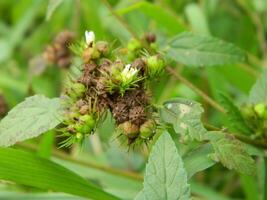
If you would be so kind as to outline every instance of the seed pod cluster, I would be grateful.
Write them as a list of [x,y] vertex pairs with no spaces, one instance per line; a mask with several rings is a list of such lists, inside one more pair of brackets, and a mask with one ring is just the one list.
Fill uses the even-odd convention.
[[62,31],[56,36],[52,44],[47,46],[45,49],[45,51],[43,53],[43,58],[49,63],[54,64],[60,67],[61,68],[69,68],[70,64],[71,64],[72,56],[71,52],[69,48],[69,44],[73,42],[75,37],[74,38],[74,33],[69,31]]
[[[93,32],[86,32],[86,42],[75,47],[76,52],[81,52],[80,55],[84,62],[81,75],[67,90],[66,94],[72,105],[67,107],[65,126],[64,131],[71,135],[75,135],[76,141],[88,134],[93,133],[96,126],[108,109],[114,118],[117,126],[118,132],[128,140],[128,145],[138,141],[147,141],[152,138],[155,133],[157,125],[155,119],[153,119],[153,113],[150,99],[151,96],[148,87],[148,82],[160,75],[159,71],[161,72],[164,67],[164,60],[157,54],[151,56],[149,55],[141,56],[142,47],[140,42],[132,39],[128,45],[127,54],[121,54],[116,51],[112,51],[108,43],[104,41],[95,42]],[[91,119],[88,121],[83,119],[85,116]]]
[[242,106],[241,111],[242,115],[247,123],[254,132],[255,132],[254,137],[259,138],[265,138],[263,139],[267,140],[267,103],[259,103],[255,104],[247,104]]

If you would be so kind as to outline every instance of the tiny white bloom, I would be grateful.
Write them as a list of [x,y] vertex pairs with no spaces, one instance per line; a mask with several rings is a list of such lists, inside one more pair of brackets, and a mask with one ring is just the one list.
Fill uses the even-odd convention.
[[137,74],[138,70],[131,67],[131,64],[127,64],[121,73],[122,77],[125,82],[129,81]]
[[87,45],[91,45],[95,40],[95,35],[93,31],[85,31],[85,35],[86,43]]

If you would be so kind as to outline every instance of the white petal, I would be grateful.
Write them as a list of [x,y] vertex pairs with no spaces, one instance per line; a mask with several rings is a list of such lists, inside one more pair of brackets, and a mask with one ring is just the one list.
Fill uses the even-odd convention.
[[93,31],[85,31],[85,35],[86,43],[89,45],[93,42],[95,41],[95,35]]

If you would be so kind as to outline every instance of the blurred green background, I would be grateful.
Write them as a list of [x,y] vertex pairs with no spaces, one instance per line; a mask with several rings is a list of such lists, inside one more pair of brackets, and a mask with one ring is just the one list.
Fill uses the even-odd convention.
[[[159,46],[171,37],[183,31],[191,31],[200,35],[211,35],[232,43],[248,52],[248,58],[246,63],[208,68],[183,67],[179,69],[190,80],[214,99],[218,100],[220,92],[226,93],[235,99],[236,104],[242,105],[262,68],[267,66],[266,32],[267,28],[267,0],[154,0],[149,1],[127,0],[111,0],[110,3],[115,11],[124,18],[129,26],[141,37],[146,33],[151,32],[157,34],[157,41]],[[69,30],[75,33],[77,39],[83,38],[85,30],[94,30],[97,40],[106,40],[110,42],[114,42],[116,46],[125,45],[132,36],[120,22],[116,20],[101,0],[0,0],[0,92],[4,97],[10,109],[26,97],[35,94],[43,94],[49,97],[59,96],[68,73],[75,69],[75,64],[69,69],[62,69],[56,66],[44,66],[38,61],[46,46],[52,42],[54,37],[63,30]],[[68,151],[69,158],[57,156],[53,156],[53,159],[94,182],[108,191],[125,199],[132,199],[142,187],[142,181],[136,179],[108,173],[104,169],[100,170],[87,164],[92,163],[102,166],[110,166],[122,170],[128,170],[138,173],[143,172],[148,152],[128,152],[114,143],[112,136],[113,123],[109,116],[99,130],[100,134],[91,137],[82,149],[77,146]],[[257,195],[258,185],[258,180],[225,169],[218,164],[211,168],[194,176],[191,181],[192,192],[201,199],[218,200],[237,199],[256,200],[261,198]],[[204,119],[220,126],[228,124],[227,120],[208,105],[190,89],[167,74],[152,88],[155,103],[159,104],[170,98],[179,96],[196,100],[201,102],[205,108],[205,114]],[[44,194],[33,194],[37,192],[44,192],[35,189],[0,181],[0,199],[62,199],[68,197],[51,196]],[[53,132],[49,132],[41,137],[26,143],[18,148],[34,149],[41,156],[50,157],[52,151],[58,152],[63,150],[56,150],[55,143],[56,139]],[[72,157],[76,160],[65,161]]]

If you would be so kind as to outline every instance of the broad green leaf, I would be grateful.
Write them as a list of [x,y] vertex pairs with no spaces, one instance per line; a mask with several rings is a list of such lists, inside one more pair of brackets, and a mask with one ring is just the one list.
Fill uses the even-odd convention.
[[51,161],[42,158],[34,154],[18,150],[7,148],[0,148],[0,179],[12,181],[21,184],[38,188],[42,189],[49,190],[71,194],[96,200],[114,200],[119,199],[103,191],[87,181],[78,175],[67,169]]
[[223,165],[229,169],[233,169],[243,174],[252,175],[254,175],[256,171],[256,166],[254,161],[247,152],[243,143],[236,139],[232,136],[228,134],[222,132],[216,131],[210,131],[207,139],[209,139],[214,149],[214,153],[210,155],[211,158],[216,161],[220,161]]
[[230,126],[241,133],[245,134],[249,134],[252,132],[250,128],[245,121],[240,111],[236,105],[230,100],[230,98],[223,94],[220,94],[220,101],[223,106],[226,110],[227,112],[227,116],[230,123]]
[[184,166],[186,170],[188,175],[188,179],[190,178],[196,173],[200,171],[202,171],[214,165],[216,162],[212,160],[209,156],[209,154],[213,152],[213,149],[211,145],[210,144],[206,144],[190,152],[183,157]]
[[138,194],[138,200],[144,199],[147,200],[163,200],[161,199],[170,200],[189,200],[190,196],[190,188],[187,182],[187,175],[181,158],[177,150],[175,145],[170,136],[167,132],[164,132],[157,141],[152,150],[146,167],[146,171],[144,179],[144,187],[142,192]]
[[183,33],[174,37],[169,43],[166,51],[167,56],[176,61],[183,64],[193,66],[207,66],[228,64],[232,63],[241,62],[245,60],[246,56],[243,51],[232,44],[213,37],[203,36],[198,36],[191,33]]
[[201,120],[201,115],[204,111],[202,107],[199,103],[189,100],[181,98],[175,98],[177,99],[170,100],[164,103],[164,108],[162,108],[160,112],[162,120],[167,123],[172,124],[174,129],[176,133],[180,134],[183,137],[181,138],[188,137],[188,135],[191,139],[195,139],[200,141],[203,140],[205,133],[207,132],[203,126]]
[[49,20],[54,12],[60,5],[62,2],[63,4],[63,0],[49,0],[48,7],[47,6],[46,20]]
[[267,70],[264,70],[262,74],[256,82],[252,88],[250,92],[249,99],[250,102],[253,103],[267,102]]
[[0,122],[0,146],[9,146],[14,144],[17,142],[36,137],[45,132],[57,126],[61,122],[62,118],[62,107],[61,102],[59,98],[50,99],[42,95],[34,95],[36,96],[29,97],[23,102],[19,104],[9,112],[7,116]]
[[164,27],[166,31],[167,31],[171,34],[176,34],[180,32],[185,31],[185,27],[184,26],[178,18],[177,16],[165,9],[157,5],[150,3],[146,1],[142,1],[132,5],[126,8],[116,11],[120,14],[125,14],[136,10],[140,11],[149,17],[157,22],[160,27]]

